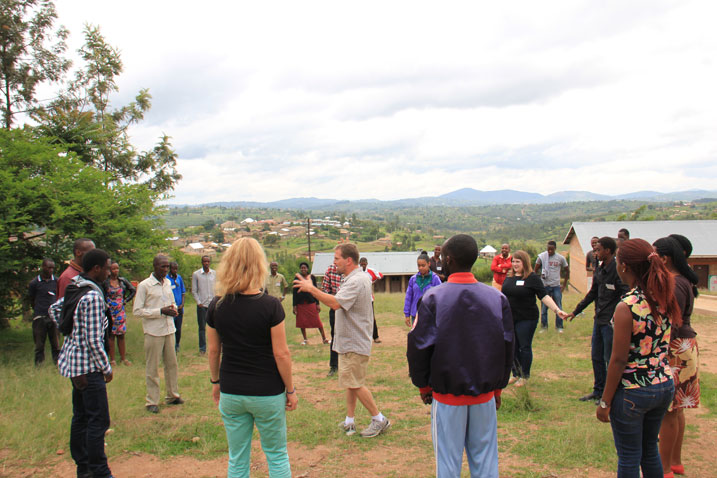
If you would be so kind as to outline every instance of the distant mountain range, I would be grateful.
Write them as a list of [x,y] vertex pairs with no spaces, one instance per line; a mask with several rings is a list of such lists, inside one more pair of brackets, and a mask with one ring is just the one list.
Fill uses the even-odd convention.
[[317,210],[328,209],[341,210],[377,207],[446,206],[473,206],[507,204],[542,204],[587,201],[600,201],[623,200],[652,202],[692,201],[700,199],[713,198],[717,201],[717,191],[698,190],[664,193],[653,191],[642,191],[614,196],[598,194],[586,191],[562,191],[547,195],[513,190],[482,191],[469,188],[463,188],[440,196],[412,198],[388,201],[373,199],[353,200],[322,199],[311,197],[305,198],[293,198],[270,202],[250,202],[244,201],[218,202],[202,204],[206,206],[243,207],[284,209],[312,209]]

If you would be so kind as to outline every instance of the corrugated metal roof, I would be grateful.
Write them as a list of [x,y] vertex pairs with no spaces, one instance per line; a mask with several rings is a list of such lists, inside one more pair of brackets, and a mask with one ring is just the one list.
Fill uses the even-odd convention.
[[[385,275],[403,275],[414,274],[418,271],[416,261],[419,251],[413,251],[411,252],[373,252],[361,253],[360,257],[365,257],[368,261],[368,266],[373,269]],[[314,260],[311,273],[317,276],[323,276],[329,265],[333,263],[334,253],[315,253]]]
[[569,243],[573,235],[576,235],[584,252],[590,250],[590,239],[595,236],[599,237],[606,236],[616,237],[619,229],[624,228],[628,230],[631,238],[641,238],[651,243],[660,238],[673,234],[681,234],[688,238],[693,246],[692,257],[701,256],[717,256],[717,220],[688,220],[684,221],[622,221],[600,222],[574,222],[571,227],[563,242],[565,245]]

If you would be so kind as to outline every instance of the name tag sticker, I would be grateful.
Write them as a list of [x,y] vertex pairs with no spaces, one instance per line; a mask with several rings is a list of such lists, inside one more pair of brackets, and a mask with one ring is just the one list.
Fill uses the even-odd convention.
[[605,284],[606,288],[609,290],[615,290],[615,285],[613,284]]
[[524,286],[525,281],[523,280],[517,280],[516,283],[517,286]]
[[436,266],[436,269],[439,271],[443,270],[442,269],[442,267],[440,266]]

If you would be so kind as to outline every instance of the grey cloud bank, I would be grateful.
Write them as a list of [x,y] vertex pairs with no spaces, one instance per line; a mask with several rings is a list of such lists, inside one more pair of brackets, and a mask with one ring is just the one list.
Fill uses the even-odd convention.
[[716,179],[717,67],[713,59],[717,37],[711,21],[717,14],[717,5],[706,1],[612,2],[561,2],[537,5],[533,2],[487,5],[470,2],[425,3],[421,2],[366,2],[354,5],[332,2],[271,2],[252,5],[226,1],[198,6],[195,2],[125,2],[120,10],[102,2],[59,0],[60,21],[70,28],[75,42],[81,39],[82,22],[99,24],[108,41],[122,49],[125,70],[117,103],[129,101],[140,87],[150,88],[154,105],[145,122],[131,130],[139,149],[149,148],[163,132],[174,138],[182,179],[171,202],[257,201],[300,196],[392,199],[436,195],[464,187],[486,190],[517,189],[547,194],[570,189],[613,195],[644,189],[671,191],[713,187]]

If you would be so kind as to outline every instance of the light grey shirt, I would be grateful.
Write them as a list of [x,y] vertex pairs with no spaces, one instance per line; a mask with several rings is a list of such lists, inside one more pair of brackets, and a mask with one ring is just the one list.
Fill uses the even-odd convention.
[[334,351],[341,354],[352,352],[360,355],[371,356],[373,321],[371,286],[371,279],[369,275],[363,272],[358,266],[354,271],[342,278],[339,290],[335,296],[341,308],[336,311],[335,336],[332,346]]
[[538,255],[538,259],[540,260],[542,269],[541,270],[541,277],[545,286],[550,287],[560,286],[561,270],[564,267],[568,267],[568,264],[565,258],[557,252],[551,256],[549,256],[547,250]]
[[197,304],[206,307],[208,307],[215,294],[214,292],[215,288],[216,272],[212,269],[205,273],[203,268],[196,271],[192,274],[192,294]]

